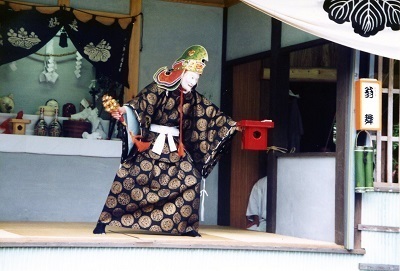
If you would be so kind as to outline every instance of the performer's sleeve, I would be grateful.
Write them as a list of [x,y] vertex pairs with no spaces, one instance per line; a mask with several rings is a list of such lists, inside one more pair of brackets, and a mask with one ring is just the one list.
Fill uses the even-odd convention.
[[[139,123],[137,119],[136,115],[134,111],[131,107],[125,105],[124,107],[126,111],[126,115],[125,113],[124,116],[125,119],[129,130],[133,132],[134,135],[138,135],[139,133]],[[127,136],[128,149],[128,153],[130,152],[133,146],[133,143],[131,139],[129,134],[124,135]]]
[[153,139],[149,137],[149,132],[150,126],[153,120],[153,117],[157,110],[157,107],[160,101],[159,96],[160,95],[158,91],[159,90],[155,84],[151,84],[145,88],[132,100],[125,105],[129,106],[132,110],[138,122],[140,130],[139,135],[143,136],[143,141],[150,141]]
[[226,116],[223,112],[219,111],[217,115],[216,121],[214,125],[210,125],[209,131],[215,131],[213,140],[210,136],[207,140],[212,140],[209,151],[203,158],[204,162],[204,166],[202,171],[204,177],[207,177],[221,157],[225,154],[234,134],[236,133],[236,122],[232,120],[229,116]]
[[[196,163],[196,167],[201,171],[203,177],[207,177],[226,150],[233,136],[236,132],[236,122],[230,117],[225,114],[216,106],[204,97],[202,97],[202,102],[199,106],[204,107],[206,114],[201,114],[195,119],[194,128],[194,133],[204,134],[204,128],[205,130],[205,136],[199,137],[198,138],[191,149],[191,153],[193,158]],[[202,128],[204,123],[206,123],[206,127]]]

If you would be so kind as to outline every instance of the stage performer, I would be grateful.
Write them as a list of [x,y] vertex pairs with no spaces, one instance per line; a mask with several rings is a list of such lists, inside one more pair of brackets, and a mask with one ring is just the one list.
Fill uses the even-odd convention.
[[[112,112],[112,116],[118,120],[123,116],[129,128],[123,127],[123,133],[129,140],[124,141],[120,167],[117,172],[96,227],[93,232],[97,234],[105,233],[106,225],[197,237],[199,228],[199,215],[201,183],[210,173],[237,129],[236,122],[222,112],[212,102],[196,91],[197,83],[208,61],[208,53],[202,45],[192,45],[173,64],[171,69],[162,66],[153,76],[154,81],[146,87],[132,100]],[[129,124],[138,120],[138,131],[130,131]],[[133,140],[133,147],[129,146]]]

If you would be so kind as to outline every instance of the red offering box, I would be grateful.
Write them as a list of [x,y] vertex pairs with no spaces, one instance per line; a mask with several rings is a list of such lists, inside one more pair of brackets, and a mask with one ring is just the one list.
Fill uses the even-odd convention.
[[251,120],[242,120],[237,123],[242,129],[242,149],[249,150],[267,150],[268,136],[268,129],[274,128],[274,123],[270,120],[257,121]]

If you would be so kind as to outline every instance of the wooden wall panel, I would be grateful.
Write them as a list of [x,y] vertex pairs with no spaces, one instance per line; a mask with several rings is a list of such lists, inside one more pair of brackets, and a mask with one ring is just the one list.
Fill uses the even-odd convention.
[[[246,222],[245,215],[249,197],[252,187],[259,178],[259,151],[247,151],[241,149],[241,135],[240,131],[235,137],[232,143],[231,177],[230,198],[230,226],[241,228],[245,228]],[[257,61],[235,66],[233,69],[233,105],[232,116],[234,120],[238,121],[246,119],[251,120],[260,120],[260,92],[261,70],[262,70],[261,61]]]
[[337,52],[338,45],[333,43],[329,43],[324,45],[311,47],[306,49],[293,51],[290,55],[290,67],[295,68],[295,67],[310,68],[329,68],[336,67],[338,59]]

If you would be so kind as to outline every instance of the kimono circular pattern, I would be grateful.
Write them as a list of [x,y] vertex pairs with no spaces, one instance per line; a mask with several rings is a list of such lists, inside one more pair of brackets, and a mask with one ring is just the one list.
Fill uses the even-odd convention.
[[[165,143],[160,155],[151,150],[158,135],[150,130],[150,125],[154,124],[173,127],[179,126],[180,119],[178,109],[180,101],[180,90],[166,91],[153,82],[139,93],[137,97],[127,104],[132,108],[139,121],[142,135],[146,141],[150,141],[151,145],[148,150],[141,152],[134,151],[124,156],[121,165],[116,175],[98,222],[114,226],[118,226],[160,232],[179,234],[192,231],[198,231],[199,225],[200,187],[202,178],[207,177],[223,153],[226,146],[235,132],[236,122],[222,112],[206,98],[194,90],[184,95],[183,108],[183,125],[185,153],[181,158],[176,151],[170,151],[168,143]],[[125,155],[127,143],[123,144]],[[174,138],[175,144],[178,144],[178,139]]]

